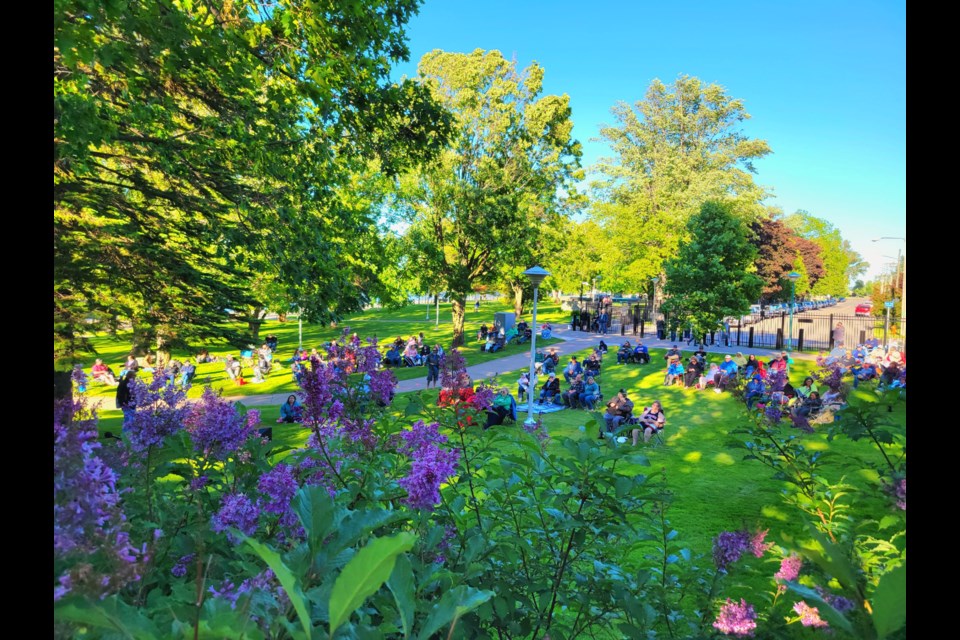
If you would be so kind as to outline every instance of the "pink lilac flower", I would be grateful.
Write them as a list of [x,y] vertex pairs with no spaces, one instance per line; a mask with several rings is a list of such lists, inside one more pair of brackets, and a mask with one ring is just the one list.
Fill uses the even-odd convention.
[[743,599],[738,603],[732,601],[728,598],[725,604],[721,608],[713,626],[725,634],[739,636],[752,636],[757,626],[755,621],[757,617],[754,608]]
[[195,450],[202,452],[204,456],[220,460],[224,460],[239,449],[255,431],[260,421],[259,411],[251,410],[244,417],[233,404],[222,399],[218,393],[206,387],[200,400],[191,406],[184,423],[193,443]]
[[815,607],[811,607],[804,601],[800,601],[794,604],[793,609],[800,617],[800,621],[803,626],[822,627],[829,627],[828,623],[820,618],[818,609]]
[[894,491],[894,495],[896,499],[896,506],[902,510],[906,510],[906,479],[902,478],[895,486]]
[[220,510],[212,517],[211,526],[212,530],[217,533],[227,531],[227,538],[234,544],[238,544],[241,540],[227,530],[231,527],[235,527],[248,536],[253,535],[257,528],[259,513],[259,505],[255,504],[245,495],[241,494],[228,494],[222,498]]
[[756,532],[750,541],[750,549],[756,558],[760,558],[764,555],[766,551],[772,547],[774,543],[764,543],[764,540],[769,530],[770,529]]
[[447,389],[458,390],[473,386],[469,375],[466,370],[466,362],[463,356],[458,349],[453,348],[449,351],[447,351],[441,359],[440,381],[442,389]]
[[798,577],[802,564],[802,560],[800,556],[796,555],[791,555],[782,559],[780,569],[774,576],[775,579],[786,581],[793,581]]
[[750,546],[751,538],[750,534],[745,531],[737,531],[735,532],[722,532],[714,539],[713,556],[717,568],[723,570],[729,565],[739,560],[742,555]]

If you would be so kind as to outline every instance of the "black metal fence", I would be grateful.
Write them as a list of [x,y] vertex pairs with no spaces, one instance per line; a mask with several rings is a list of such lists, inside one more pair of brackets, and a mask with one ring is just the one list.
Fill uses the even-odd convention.
[[617,335],[634,335],[644,339],[648,336],[677,341],[715,345],[781,350],[786,348],[788,340],[792,338],[792,348],[797,351],[828,351],[840,346],[851,347],[876,339],[881,345],[895,343],[905,351],[905,319],[891,318],[888,324],[886,317],[858,316],[834,314],[815,314],[808,312],[794,314],[791,335],[789,314],[778,317],[772,317],[750,324],[730,324],[728,333],[723,327],[718,326],[717,331],[702,337],[692,337],[688,331],[666,332],[662,326],[658,328],[649,321],[647,311],[641,303],[638,309],[619,310],[614,316],[614,323],[607,332]]

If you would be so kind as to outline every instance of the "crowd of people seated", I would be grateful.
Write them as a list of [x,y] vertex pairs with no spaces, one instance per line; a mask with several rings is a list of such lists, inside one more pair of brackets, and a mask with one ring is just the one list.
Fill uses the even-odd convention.
[[438,343],[431,348],[427,343],[423,332],[416,336],[412,336],[406,340],[398,336],[390,345],[383,355],[382,365],[386,367],[406,367],[427,366],[429,357],[433,349],[437,350],[438,355],[441,359],[445,353],[443,349]]

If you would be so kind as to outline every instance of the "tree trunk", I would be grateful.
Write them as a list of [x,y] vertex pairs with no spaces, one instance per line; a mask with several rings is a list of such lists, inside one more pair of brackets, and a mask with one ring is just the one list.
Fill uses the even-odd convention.
[[517,319],[523,314],[523,286],[516,284],[511,285],[514,296],[514,309]]
[[265,310],[263,307],[252,307],[247,319],[248,325],[252,338],[252,342],[256,343],[259,339],[259,331],[263,321],[263,317]]
[[464,345],[465,341],[464,336],[464,322],[466,303],[466,295],[459,295],[452,300],[453,337],[451,347],[455,348]]

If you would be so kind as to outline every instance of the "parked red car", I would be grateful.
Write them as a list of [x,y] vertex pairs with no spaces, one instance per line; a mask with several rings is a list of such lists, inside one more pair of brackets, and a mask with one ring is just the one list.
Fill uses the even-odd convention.
[[872,303],[862,303],[857,305],[855,309],[855,316],[867,316],[871,315],[872,307]]

